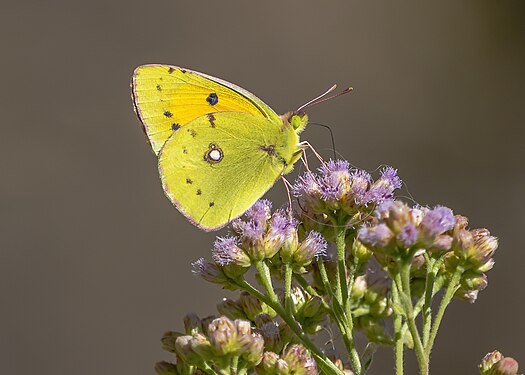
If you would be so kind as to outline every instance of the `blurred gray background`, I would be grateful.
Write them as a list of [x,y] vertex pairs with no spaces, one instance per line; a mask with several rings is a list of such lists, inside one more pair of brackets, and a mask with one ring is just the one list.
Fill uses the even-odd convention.
[[[215,312],[215,305],[226,292],[190,274],[190,261],[208,256],[215,234],[204,234],[188,223],[163,196],[155,161],[131,106],[129,83],[133,68],[143,63],[170,63],[224,78],[252,91],[280,113],[294,109],[334,83],[354,86],[355,93],[310,109],[310,119],[330,125],[335,133],[337,150],[355,166],[371,170],[384,163],[396,167],[414,198],[421,204],[444,204],[471,218],[471,227],[486,227],[501,240],[494,270],[489,273],[489,285],[474,305],[457,301],[450,307],[439,335],[431,365],[434,374],[475,374],[482,355],[496,349],[525,363],[523,341],[525,330],[523,218],[525,177],[523,166],[525,111],[525,2],[521,0],[363,1],[120,1],[26,1],[4,0],[0,17],[1,47],[0,230],[0,374],[30,374],[153,374],[153,363],[171,357],[161,350],[159,341],[163,331],[182,328],[182,315],[192,310],[203,316]],[[330,138],[325,129],[310,126],[304,134],[325,156],[330,156]],[[393,360],[389,350],[379,350],[372,374],[392,374]],[[278,183],[268,195],[278,205],[285,202],[284,188]]]

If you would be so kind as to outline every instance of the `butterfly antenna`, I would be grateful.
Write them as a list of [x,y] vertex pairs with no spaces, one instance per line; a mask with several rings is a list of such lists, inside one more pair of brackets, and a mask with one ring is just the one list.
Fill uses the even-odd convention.
[[315,125],[323,127],[328,129],[329,130],[331,139],[332,147],[334,155],[334,160],[337,159],[337,154],[336,150],[334,136],[331,127],[327,125],[319,123],[314,122],[310,122],[307,124],[311,125]]
[[305,109],[306,108],[338,97],[353,91],[353,87],[349,87],[337,94],[332,95],[327,97],[326,96],[335,90],[337,86],[335,83],[334,85],[325,92],[317,97],[311,100],[297,109],[295,112],[298,113]]

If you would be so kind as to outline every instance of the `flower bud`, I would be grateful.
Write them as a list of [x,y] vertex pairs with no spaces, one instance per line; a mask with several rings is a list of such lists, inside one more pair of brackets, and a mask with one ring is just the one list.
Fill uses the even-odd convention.
[[241,306],[236,302],[228,298],[224,298],[218,305],[217,303],[217,309],[220,314],[226,316],[231,319],[245,319],[247,318]]
[[356,238],[353,242],[352,245],[351,254],[362,264],[366,264],[370,258],[372,254],[373,253]]
[[[199,354],[194,351],[192,347],[192,343],[193,337],[188,335],[184,335],[186,336],[181,336],[176,339],[175,344],[175,351],[183,360],[189,364],[197,364],[202,362],[202,359]],[[211,351],[206,351],[205,354],[207,356],[211,354]],[[207,341],[204,336],[199,334],[203,339]]]
[[249,320],[254,321],[257,316],[262,313],[267,313],[273,315],[276,313],[265,304],[257,298],[245,292],[242,292],[237,303],[243,309],[244,313]]
[[277,373],[276,369],[277,363],[280,359],[276,353],[269,351],[263,352],[261,363],[257,366],[256,370],[259,375],[276,375]]
[[253,334],[245,335],[239,338],[239,343],[241,347],[242,354],[242,358],[246,361],[248,366],[254,366],[260,363],[262,359],[264,350],[264,339],[260,334],[254,333]]
[[234,323],[229,319],[225,317],[221,317],[216,319],[211,322],[208,329],[209,333],[208,334],[211,346],[218,355],[223,355],[235,352],[238,348],[237,343],[237,331]]
[[488,371],[498,362],[503,358],[503,355],[498,351],[494,351],[485,355],[480,365],[479,366],[480,370],[483,375]]
[[191,335],[202,332],[202,326],[201,321],[198,316],[194,313],[188,313],[184,318],[184,323],[185,331],[187,335]]
[[301,375],[317,375],[317,367],[315,362],[308,354],[306,350],[303,346],[295,344],[286,349],[286,350],[282,356],[282,358],[288,365],[290,372],[294,374]]
[[318,296],[313,296],[304,304],[302,308],[301,315],[305,317],[310,318],[314,317],[319,314],[322,310],[322,299]]
[[357,300],[363,298],[367,290],[368,285],[367,284],[367,277],[364,275],[360,275],[355,278],[352,288],[351,293],[351,297],[352,299]]
[[162,348],[167,351],[172,353],[176,353],[176,348],[175,344],[178,337],[182,336],[182,334],[177,332],[167,331],[169,332],[164,333],[163,337],[161,338]]
[[519,366],[517,361],[510,357],[504,357],[499,351],[493,351],[495,352],[488,353],[483,359],[479,367],[481,375],[517,375]]
[[292,231],[288,237],[284,240],[283,245],[279,253],[284,264],[285,263],[291,263],[293,254],[297,251],[299,244],[298,235],[297,231]]

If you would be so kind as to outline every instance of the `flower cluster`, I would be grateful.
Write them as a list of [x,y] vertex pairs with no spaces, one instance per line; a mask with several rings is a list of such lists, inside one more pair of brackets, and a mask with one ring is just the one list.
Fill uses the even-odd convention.
[[[318,370],[329,375],[366,374],[377,344],[395,347],[397,373],[402,373],[404,350],[413,348],[422,374],[428,374],[431,351],[446,308],[454,297],[473,302],[487,285],[486,272],[493,268],[498,241],[485,229],[468,229],[466,218],[443,206],[428,207],[410,206],[394,197],[394,192],[402,186],[396,170],[390,167],[383,168],[375,182],[368,172],[352,168],[343,160],[330,160],[314,172],[308,171],[295,182],[292,191],[298,202],[298,214],[282,209],[273,210],[269,201],[260,199],[240,218],[233,221],[228,235],[217,237],[212,250],[212,261],[200,259],[193,263],[193,272],[206,280],[241,293],[237,299],[224,298],[216,307],[222,317],[199,319],[191,314],[185,319],[186,334],[170,332],[163,337],[164,348],[177,356],[177,363],[162,362],[156,366],[158,374],[244,374],[256,372],[261,375],[317,374]],[[332,327],[338,328],[350,362],[345,364],[338,358],[329,356],[313,343],[316,335],[331,331]],[[517,375],[517,362],[493,353],[485,358],[480,370],[483,375]],[[368,342],[364,352],[358,351],[355,344],[355,330],[362,330]],[[434,309],[436,296],[440,296],[439,308]]]
[[453,240],[450,252],[446,254],[445,261],[445,269],[451,273],[458,269],[462,270],[462,274],[460,286],[455,295],[457,297],[468,301],[473,302],[477,299],[478,293],[486,287],[488,283],[485,272],[489,271],[493,267],[495,262],[493,258],[495,252],[498,246],[498,241],[496,237],[490,235],[488,229],[480,228],[469,230],[467,228],[468,223],[467,218],[460,216],[456,216],[456,224],[453,231]]
[[452,237],[446,233],[454,227],[455,219],[452,210],[442,206],[438,206],[432,209],[428,209],[419,207],[411,208],[401,201],[387,201],[377,207],[375,220],[369,225],[362,226],[358,232],[359,240],[377,254],[385,255],[396,258],[406,255],[415,249],[424,248],[431,252],[449,251],[452,243]]
[[250,322],[238,320],[233,321],[225,317],[199,320],[195,315],[190,315],[185,320],[186,334],[174,332],[167,332],[162,339],[164,349],[175,354],[177,358],[177,364],[170,364],[163,362],[157,365],[157,373],[162,374],[181,374],[188,373],[187,369],[193,366],[204,371],[211,368],[219,372],[230,369],[232,365],[248,367],[253,367],[261,362],[264,348],[264,341],[261,335],[252,331]]
[[363,170],[350,168],[349,163],[343,160],[331,160],[318,169],[318,173],[306,172],[293,186],[292,192],[298,199],[301,212],[300,217],[306,228],[314,229],[326,235],[323,229],[336,225],[354,225],[359,223],[367,217],[376,205],[392,199],[395,190],[401,188],[401,180],[397,175],[397,171],[391,167],[386,167],[382,169],[380,178],[373,183],[371,174]]
[[310,375],[317,375],[317,369],[316,363],[309,355],[307,350],[299,344],[290,345],[285,349],[277,352],[269,351],[265,344],[266,341],[258,329],[254,330],[250,322],[240,319],[232,320],[224,316],[216,318],[212,317],[200,319],[192,313],[185,318],[186,334],[174,332],[168,332],[164,334],[162,341],[164,349],[176,355],[176,363],[158,362],[155,368],[159,375],[175,375],[192,373],[196,369],[206,372],[219,373],[231,373],[240,369],[255,371],[260,374],[266,374],[285,375],[291,373]]
[[212,251],[213,264],[201,258],[193,263],[193,271],[208,281],[232,288],[232,280],[243,275],[254,263],[271,259],[275,262],[280,262],[290,265],[296,273],[306,273],[305,267],[311,264],[314,259],[326,253],[327,242],[319,233],[312,231],[305,234],[305,238],[300,242],[297,229],[298,221],[283,210],[280,209],[271,214],[271,203],[267,200],[259,200],[243,216],[232,223],[233,234],[225,237],[218,237],[214,244]]

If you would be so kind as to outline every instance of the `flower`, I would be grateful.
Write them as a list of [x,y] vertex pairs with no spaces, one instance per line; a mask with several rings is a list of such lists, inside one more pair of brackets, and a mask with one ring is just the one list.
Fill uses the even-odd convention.
[[249,267],[251,264],[250,258],[248,256],[242,249],[238,247],[238,238],[230,236],[226,237],[218,237],[214,243],[212,252],[212,256],[216,264],[223,266],[232,264],[237,265],[243,267]]

